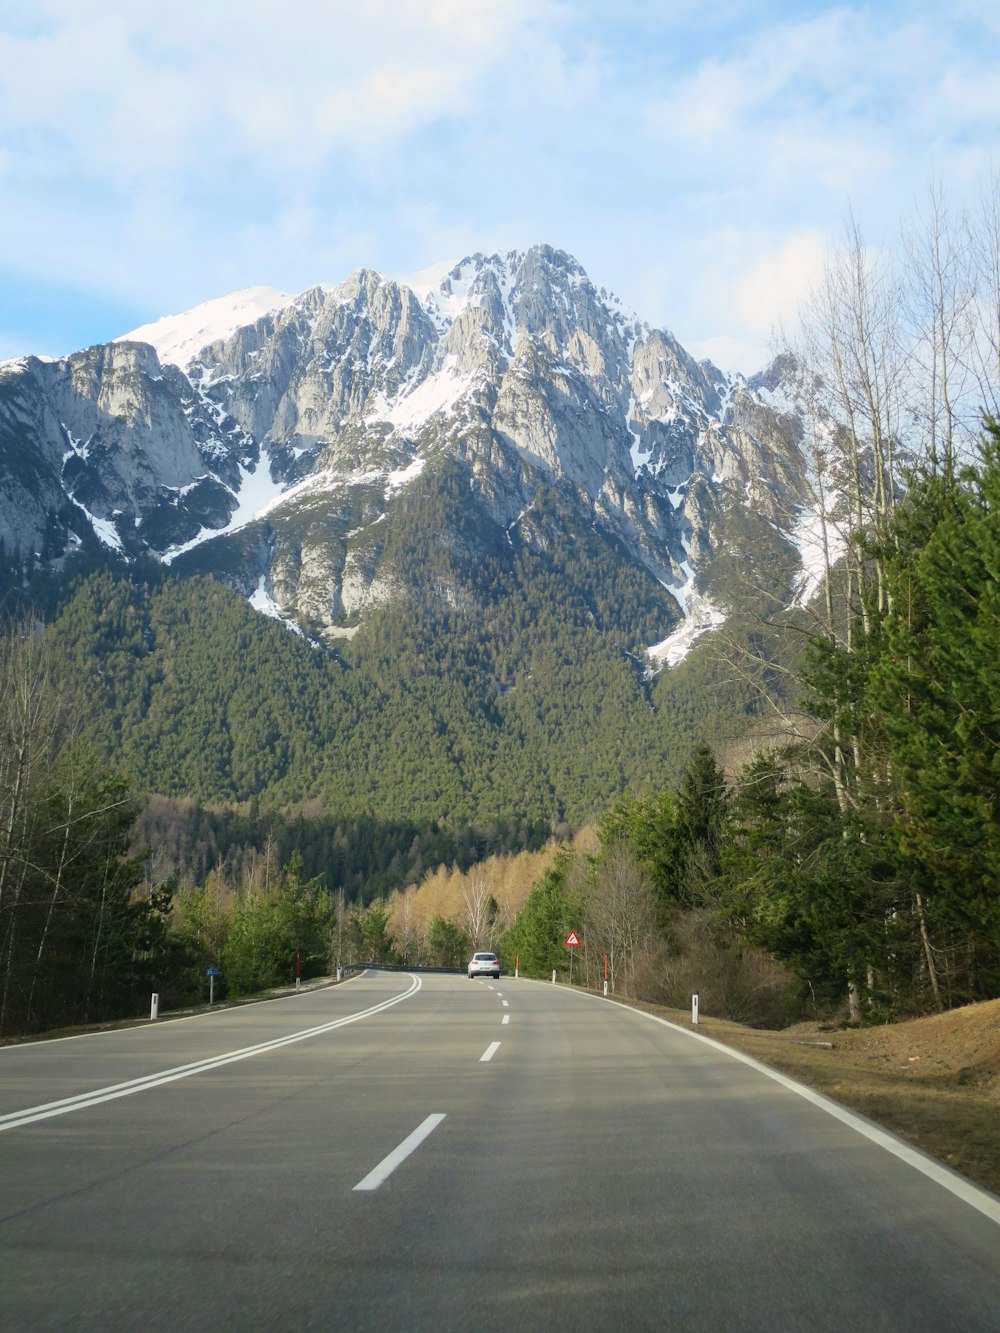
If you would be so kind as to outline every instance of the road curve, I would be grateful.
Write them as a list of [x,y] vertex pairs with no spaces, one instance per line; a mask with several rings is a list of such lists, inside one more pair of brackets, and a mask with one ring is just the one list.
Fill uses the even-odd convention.
[[149,1027],[0,1050],[0,1326],[4,1329],[398,1329],[507,1328],[995,1330],[1000,1322],[1000,1234],[989,1195],[982,1211],[792,1090],[723,1051],[626,1009],[540,982],[370,973],[341,987]]

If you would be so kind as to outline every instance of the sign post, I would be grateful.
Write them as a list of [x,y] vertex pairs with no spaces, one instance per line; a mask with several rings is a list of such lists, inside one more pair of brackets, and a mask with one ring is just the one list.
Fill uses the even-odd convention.
[[566,947],[570,950],[570,972],[569,979],[570,985],[572,985],[573,963],[573,957],[575,949],[581,946],[581,941],[576,931],[571,929],[564,942]]
[[300,952],[297,951],[296,955],[295,966],[296,977],[295,984],[296,991],[301,991],[301,959]]
[[214,1005],[214,984],[215,978],[219,973],[219,969],[214,968],[206,969],[206,974],[209,978],[210,984],[210,991],[209,1004]]

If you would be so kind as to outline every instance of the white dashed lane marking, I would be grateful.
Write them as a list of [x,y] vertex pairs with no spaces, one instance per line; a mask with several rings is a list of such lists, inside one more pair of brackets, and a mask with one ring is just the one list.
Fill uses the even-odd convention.
[[355,1192],[362,1191],[368,1192],[376,1190],[388,1177],[433,1131],[446,1117],[445,1113],[435,1113],[430,1115],[405,1139],[353,1188]]

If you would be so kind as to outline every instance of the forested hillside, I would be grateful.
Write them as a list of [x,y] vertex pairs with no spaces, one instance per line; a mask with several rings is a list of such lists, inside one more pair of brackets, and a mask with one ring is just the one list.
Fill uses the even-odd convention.
[[[251,610],[242,599],[212,580],[173,573],[143,579],[109,572],[88,577],[57,614],[53,627],[85,733],[99,754],[133,775],[143,789],[205,803],[257,801],[268,810],[318,799],[328,817],[472,824],[542,819],[549,827],[591,819],[618,791],[660,781],[680,766],[698,734],[721,744],[743,731],[759,704],[754,680],[737,677],[709,646],[669,674],[651,678],[640,650],[652,634],[650,581],[624,562],[607,562],[584,528],[542,555],[506,544],[492,562],[462,557],[435,544],[434,499],[416,505],[412,544],[398,555],[412,594],[405,605],[377,613],[334,654]],[[441,607],[433,592],[444,577],[457,589],[452,607]]]
[[319,801],[286,809],[269,810],[255,799],[238,806],[201,806],[189,798],[176,799],[153,794],[135,823],[134,838],[138,846],[150,849],[151,872],[156,880],[174,878],[183,883],[201,883],[219,866],[236,881],[248,878],[267,846],[280,864],[299,854],[306,876],[319,878],[330,893],[343,890],[349,902],[364,903],[422,881],[426,874],[444,865],[465,871],[497,853],[538,849],[552,836],[548,820],[495,820],[484,823],[452,826],[441,821],[391,820],[365,815],[342,817],[326,812]]

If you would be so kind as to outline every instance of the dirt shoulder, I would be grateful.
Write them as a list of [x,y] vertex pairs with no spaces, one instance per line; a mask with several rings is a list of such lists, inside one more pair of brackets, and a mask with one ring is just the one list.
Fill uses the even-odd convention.
[[[867,1116],[993,1192],[1000,1194],[1000,999],[924,1018],[874,1028],[823,1030],[817,1025],[800,1025],[782,1032],[760,1031],[702,1015],[697,1031],[743,1052]],[[690,1014],[643,1004],[637,1006],[689,1028]]]

